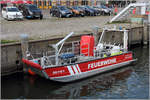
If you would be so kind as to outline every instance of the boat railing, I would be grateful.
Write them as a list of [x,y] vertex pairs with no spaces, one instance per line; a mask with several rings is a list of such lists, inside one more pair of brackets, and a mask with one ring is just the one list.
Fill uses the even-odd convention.
[[32,59],[40,58],[44,56],[49,56],[55,54],[55,51],[47,51],[43,52],[39,52],[41,53],[37,52],[32,52],[34,53],[30,52],[30,57],[31,55]]
[[[94,56],[90,55],[89,44],[87,43],[80,45],[79,41],[76,46],[75,44],[74,46],[74,44],[69,48],[64,47],[58,56],[59,57],[59,61],[58,65],[64,65],[77,63],[83,61],[85,61],[98,58],[103,58],[115,55],[121,54],[125,52],[125,50],[121,47],[123,46],[118,46],[121,48],[118,50],[112,50],[113,46],[116,46],[111,44],[106,44],[106,42],[103,46],[103,48],[100,48],[94,47],[93,51],[93,55]],[[44,59],[45,63],[44,61],[44,66],[56,66],[55,60],[56,54],[55,56],[55,51],[46,51],[48,52],[40,53],[32,53],[33,56],[36,57],[40,56],[39,59]],[[75,56],[71,57],[70,57],[63,59],[60,57],[64,54],[72,54]],[[83,48],[81,47],[84,46]],[[37,56],[34,55],[39,55]]]
[[[117,50],[108,49],[102,50],[98,49],[100,50],[96,50],[96,49],[95,47],[93,53],[95,54],[92,56],[86,55],[82,53],[79,53],[73,56],[74,57],[66,58],[62,59],[61,56],[64,54],[72,54],[75,52],[72,52],[71,48],[67,48],[70,49],[68,52],[63,52],[59,54],[59,61],[58,65],[65,65],[78,63],[84,61],[86,61],[98,58],[103,58],[107,57],[121,54],[125,52],[123,49]],[[48,61],[47,62],[45,65],[57,66],[55,63],[55,59],[56,55],[49,55],[51,56],[47,56]],[[88,54],[87,52],[86,54]]]
[[[84,61],[86,61],[98,58],[103,58],[111,56],[118,55],[124,53],[122,51],[116,54],[111,54],[110,52],[102,51],[104,52],[100,51],[95,51],[94,54],[94,56],[89,56],[81,55],[77,55],[73,57],[66,59],[64,59],[60,60],[59,64],[57,65],[65,65],[78,63]],[[51,65],[51,66],[55,65],[56,67],[55,62],[55,58],[54,60],[55,56],[56,55],[52,55],[48,57],[49,61],[44,65]],[[62,54],[58,55],[61,56],[61,55]],[[113,51],[115,51],[114,49]]]

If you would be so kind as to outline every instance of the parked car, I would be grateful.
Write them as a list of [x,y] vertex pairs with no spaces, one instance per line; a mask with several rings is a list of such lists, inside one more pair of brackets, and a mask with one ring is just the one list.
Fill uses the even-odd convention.
[[114,11],[112,9],[107,7],[107,6],[102,5],[102,6],[103,9],[107,9],[108,11],[107,15],[108,13],[109,15]]
[[38,18],[43,19],[43,15],[41,10],[39,8],[38,9],[36,5],[28,4],[21,4],[23,5],[19,5],[19,8],[18,6],[19,10],[21,10],[24,17],[29,18]]
[[97,12],[97,15],[102,15],[103,13],[103,12],[102,8],[101,8],[97,6],[92,6],[93,9],[97,10],[98,14]]
[[3,7],[2,10],[2,17],[6,19],[6,20],[10,20],[21,19],[22,20],[23,19],[23,15],[22,14],[17,7],[11,6],[13,7]]
[[98,15],[99,13],[99,11],[98,10],[93,8],[90,6],[86,5],[85,7],[93,11],[94,12],[94,16]]
[[102,14],[105,15],[111,15],[112,11],[112,9],[107,7],[103,5],[98,5],[100,6],[96,6],[102,9]]
[[84,10],[86,16],[94,16],[94,11],[90,9],[85,6],[79,6],[80,9]]
[[79,16],[84,17],[85,13],[84,14],[84,10],[81,9],[77,6],[72,6],[74,7],[70,8],[74,16]]
[[73,11],[69,10],[66,6],[53,6],[50,10],[50,14],[51,16],[55,16],[60,18],[65,17],[71,17],[73,13],[71,12]]

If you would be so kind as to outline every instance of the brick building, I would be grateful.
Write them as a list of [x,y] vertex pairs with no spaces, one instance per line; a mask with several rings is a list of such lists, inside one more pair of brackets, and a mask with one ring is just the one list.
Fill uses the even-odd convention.
[[99,3],[106,0],[32,0],[30,1],[34,1],[32,2],[40,8],[45,9],[51,8],[51,6],[58,5],[75,6],[73,5],[96,5],[96,3],[97,3],[101,4]]
[[105,4],[118,5],[122,6],[128,4],[132,2],[134,2],[137,0],[30,0],[34,2],[32,3],[36,5],[40,8],[43,9],[48,9],[52,7],[50,6],[59,5],[74,6],[75,5],[96,5]]

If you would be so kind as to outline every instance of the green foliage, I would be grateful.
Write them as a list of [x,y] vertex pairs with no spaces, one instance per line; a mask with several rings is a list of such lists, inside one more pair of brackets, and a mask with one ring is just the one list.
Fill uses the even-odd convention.
[[114,21],[111,23],[107,22],[107,24],[118,24],[127,23],[131,23],[127,21]]
[[4,44],[17,42],[18,41],[12,40],[1,40],[1,44]]

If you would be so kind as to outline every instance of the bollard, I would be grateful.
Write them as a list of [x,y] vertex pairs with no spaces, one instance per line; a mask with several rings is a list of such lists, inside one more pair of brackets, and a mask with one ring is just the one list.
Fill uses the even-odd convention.
[[26,34],[21,34],[20,38],[21,36],[21,46],[22,54],[22,58],[27,59],[26,53],[28,50],[28,35]]
[[95,47],[98,43],[98,36],[99,38],[98,33],[98,28],[99,30],[98,26],[94,26],[93,29],[93,34],[95,43]]

